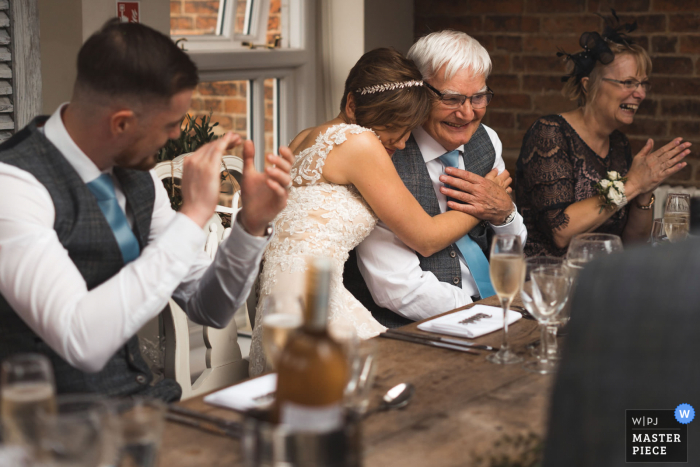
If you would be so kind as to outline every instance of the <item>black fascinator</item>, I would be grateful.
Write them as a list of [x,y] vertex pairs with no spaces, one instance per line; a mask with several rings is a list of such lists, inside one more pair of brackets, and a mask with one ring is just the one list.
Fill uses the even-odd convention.
[[601,15],[605,23],[604,29],[602,35],[597,32],[585,32],[580,36],[579,44],[584,50],[575,54],[569,54],[561,50],[557,54],[558,58],[564,56],[574,64],[574,68],[570,74],[562,77],[563,83],[574,78],[578,83],[584,77],[589,76],[598,61],[605,65],[611,63],[614,59],[614,54],[607,43],[611,42],[628,46],[634,43],[626,34],[635,30],[637,26],[637,22],[621,24],[615,10],[611,9],[612,17],[605,17]]

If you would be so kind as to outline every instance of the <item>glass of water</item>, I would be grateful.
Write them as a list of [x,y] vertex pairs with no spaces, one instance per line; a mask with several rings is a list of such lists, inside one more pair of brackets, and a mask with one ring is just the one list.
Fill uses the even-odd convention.
[[165,415],[166,407],[164,403],[158,400],[144,397],[133,397],[126,399],[118,399],[108,401],[110,421],[113,431],[119,439],[118,467],[155,467],[165,425]]

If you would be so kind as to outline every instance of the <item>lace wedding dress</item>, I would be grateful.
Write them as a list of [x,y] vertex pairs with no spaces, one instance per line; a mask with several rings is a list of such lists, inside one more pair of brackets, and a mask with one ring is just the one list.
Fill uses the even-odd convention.
[[265,358],[262,347],[262,307],[267,296],[275,292],[303,293],[308,257],[325,256],[331,258],[333,263],[329,320],[330,331],[352,327],[362,340],[375,336],[386,329],[375,320],[367,309],[343,286],[342,272],[350,251],[370,233],[378,220],[355,186],[333,184],[324,178],[323,169],[327,155],[334,147],[346,141],[348,134],[358,134],[371,130],[357,125],[339,124],[331,127],[317,137],[315,144],[299,153],[291,170],[293,184],[289,194],[287,207],[274,220],[275,233],[264,255],[264,265],[260,280],[260,293],[256,315],[250,357],[250,376],[257,375],[265,371]]

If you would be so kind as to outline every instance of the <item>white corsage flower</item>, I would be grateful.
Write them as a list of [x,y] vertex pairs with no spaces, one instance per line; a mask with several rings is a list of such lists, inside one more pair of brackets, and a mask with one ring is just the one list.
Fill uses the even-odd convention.
[[614,204],[618,206],[622,203],[623,195],[615,189],[611,188],[608,192],[608,199]]
[[626,177],[621,177],[617,171],[608,171],[606,178],[602,179],[594,185],[594,187],[602,198],[602,202],[600,206],[601,213],[604,209],[618,209],[624,206],[627,202],[624,183],[627,180]]

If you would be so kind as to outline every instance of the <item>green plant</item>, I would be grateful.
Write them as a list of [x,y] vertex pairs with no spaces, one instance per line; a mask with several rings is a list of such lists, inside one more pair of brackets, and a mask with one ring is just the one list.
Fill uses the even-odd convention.
[[199,117],[199,122],[197,117],[193,118],[187,113],[180,124],[182,130],[179,138],[168,140],[165,145],[159,152],[157,158],[158,162],[172,160],[180,155],[196,151],[200,147],[205,144],[218,138],[214,133],[213,128],[218,126],[218,122],[211,124],[212,110],[208,115]]
[[[216,140],[219,136],[215,135],[213,130],[219,123],[211,124],[212,110],[208,115],[194,118],[187,114],[180,123],[181,133],[178,139],[168,140],[165,146],[160,150],[157,158],[158,162],[172,160],[181,155],[196,151],[200,147],[209,142]],[[168,178],[162,180],[170,198],[172,208],[177,212],[183,204],[180,186],[180,178]],[[222,170],[221,181],[230,181],[233,190],[240,190],[240,187],[228,170]],[[224,227],[231,227],[231,216],[227,214],[220,214]]]

